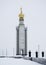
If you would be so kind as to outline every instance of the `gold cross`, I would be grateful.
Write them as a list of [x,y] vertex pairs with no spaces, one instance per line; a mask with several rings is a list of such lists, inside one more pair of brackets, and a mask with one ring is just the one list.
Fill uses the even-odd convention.
[[22,12],[22,8],[20,8],[21,14]]

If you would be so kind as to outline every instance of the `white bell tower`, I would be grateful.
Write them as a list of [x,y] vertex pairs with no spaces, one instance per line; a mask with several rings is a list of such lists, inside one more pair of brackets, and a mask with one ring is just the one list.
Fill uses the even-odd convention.
[[27,29],[24,24],[24,14],[22,13],[22,9],[21,7],[21,11],[19,15],[19,24],[16,29],[17,31],[17,45],[16,54],[19,55],[27,55]]

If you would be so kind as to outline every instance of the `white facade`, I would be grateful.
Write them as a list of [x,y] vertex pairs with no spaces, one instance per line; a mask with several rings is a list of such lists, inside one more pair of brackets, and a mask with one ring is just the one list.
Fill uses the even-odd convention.
[[22,50],[25,49],[25,29],[24,25],[20,25],[19,30],[19,46],[20,54]]
[[20,54],[27,55],[27,40],[26,33],[26,29],[24,24],[19,24],[19,26],[17,28],[17,55],[22,55]]

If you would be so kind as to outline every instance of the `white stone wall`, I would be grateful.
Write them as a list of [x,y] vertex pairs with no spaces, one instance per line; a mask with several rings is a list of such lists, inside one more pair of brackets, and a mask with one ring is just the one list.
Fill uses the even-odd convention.
[[19,30],[19,46],[20,50],[25,49],[25,29],[24,25],[20,25]]

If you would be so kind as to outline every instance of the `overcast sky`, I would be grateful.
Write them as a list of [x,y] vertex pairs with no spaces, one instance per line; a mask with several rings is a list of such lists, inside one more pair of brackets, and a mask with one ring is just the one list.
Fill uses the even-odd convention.
[[24,15],[25,15],[24,20],[25,25],[27,28],[27,38],[28,50],[33,50],[31,51],[36,50],[38,50],[37,46],[38,48],[38,44],[40,46],[40,50],[45,50],[46,52],[46,0],[0,0],[0,49],[4,48],[2,49],[8,48],[12,48],[10,49],[15,48],[16,48],[16,26],[18,26],[19,22],[18,15],[20,11],[21,6],[22,7]]

